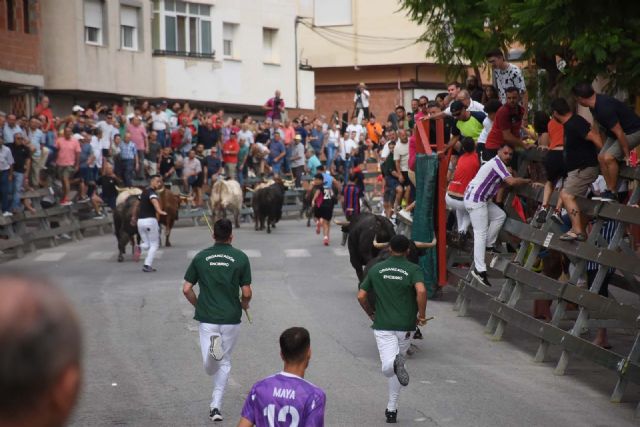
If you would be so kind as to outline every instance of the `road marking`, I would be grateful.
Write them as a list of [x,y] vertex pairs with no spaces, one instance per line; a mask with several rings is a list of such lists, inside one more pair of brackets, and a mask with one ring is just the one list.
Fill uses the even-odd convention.
[[65,257],[67,253],[65,252],[48,252],[40,255],[35,258],[34,261],[43,262],[41,261],[48,262],[54,262],[59,261],[64,257]]
[[262,255],[260,250],[250,249],[242,249],[243,252],[250,258],[260,258]]
[[106,252],[102,251],[104,252],[92,252],[88,255],[87,259],[90,260],[109,260],[114,254],[113,252],[109,251],[110,252]]
[[290,258],[296,258],[311,257],[311,255],[308,250],[304,249],[284,249],[285,257]]
[[336,256],[347,256],[348,254],[348,250],[344,248],[334,248],[333,251]]
[[445,380],[446,383],[452,384],[456,384],[458,382],[454,380]]

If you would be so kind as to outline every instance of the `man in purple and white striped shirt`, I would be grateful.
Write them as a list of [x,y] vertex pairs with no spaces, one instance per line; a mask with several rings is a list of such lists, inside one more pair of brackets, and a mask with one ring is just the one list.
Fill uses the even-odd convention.
[[472,276],[485,286],[491,286],[487,278],[485,259],[485,250],[493,251],[498,234],[506,218],[506,213],[491,200],[496,194],[503,183],[510,186],[528,184],[532,180],[512,177],[507,168],[513,155],[513,148],[506,143],[498,151],[497,156],[485,163],[479,170],[466,189],[464,199],[464,205],[469,213],[474,233],[474,265],[471,271]]

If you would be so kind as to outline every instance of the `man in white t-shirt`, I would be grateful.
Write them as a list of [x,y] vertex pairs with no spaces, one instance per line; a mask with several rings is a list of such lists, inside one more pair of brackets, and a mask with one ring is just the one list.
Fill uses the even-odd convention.
[[365,83],[361,82],[356,89],[354,96],[354,114],[358,119],[360,123],[364,117],[367,121],[369,117],[370,93],[366,88]]
[[409,169],[409,145],[407,132],[402,128],[398,133],[399,138],[394,150],[394,157],[397,174],[399,178],[399,183],[403,188],[403,192],[398,194],[396,202],[396,206],[400,206],[400,203],[403,197],[407,206],[411,203],[411,195],[415,188],[408,175]]
[[389,144],[390,142],[394,142],[396,145],[398,144],[396,131],[392,129],[387,131],[386,136],[386,141],[382,149],[381,149],[379,154],[381,161],[383,161],[388,157],[390,153]]
[[507,101],[506,90],[511,87],[517,87],[521,95],[521,104],[524,109],[522,123],[523,129],[527,124],[528,100],[528,95],[524,78],[522,72],[519,67],[506,61],[505,57],[501,50],[498,49],[490,51],[486,55],[487,62],[493,67],[493,84],[497,91],[503,106]]
[[102,130],[102,137],[100,141],[102,150],[109,150],[112,142],[115,135],[119,134],[119,131],[115,124],[113,113],[109,112],[103,121],[100,121],[95,125]]
[[451,116],[451,104],[455,101],[461,101],[465,106],[467,111],[484,112],[484,105],[472,99],[469,93],[466,89],[461,89],[458,93],[455,98],[444,111],[445,114]]
[[[346,130],[354,141],[359,141],[360,136],[365,130],[365,128],[359,123],[361,123],[357,116],[352,118],[352,123],[347,126]],[[353,132],[355,132],[355,137],[353,136]]]
[[158,137],[158,142],[162,148],[169,146],[171,141],[167,134],[167,130],[169,125],[169,120],[168,116],[166,112],[166,101],[156,107],[158,108],[151,114],[152,122],[152,130],[156,132]]
[[344,140],[344,157],[345,161],[344,166],[344,170],[345,182],[347,182],[351,171],[354,165],[354,159],[357,154],[358,145],[357,140],[356,131],[352,131],[348,133],[349,137]]

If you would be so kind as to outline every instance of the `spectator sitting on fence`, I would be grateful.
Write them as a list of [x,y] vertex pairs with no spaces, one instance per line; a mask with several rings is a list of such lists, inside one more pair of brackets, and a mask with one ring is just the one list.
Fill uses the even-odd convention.
[[469,215],[464,206],[464,194],[470,182],[476,175],[480,167],[479,159],[475,151],[475,145],[473,139],[469,137],[464,137],[461,141],[463,155],[462,153],[456,167],[453,178],[449,184],[445,198],[446,206],[455,211],[457,223],[457,236],[453,239],[461,244],[464,244],[469,226],[471,222]]
[[628,164],[631,150],[640,145],[640,117],[630,107],[613,97],[601,94],[596,94],[591,85],[585,82],[575,85],[572,90],[580,105],[589,108],[594,118],[605,130],[607,138],[599,154],[598,159],[601,172],[607,183],[607,190],[597,197],[596,200],[607,201],[616,201],[617,197],[615,193],[617,185],[619,169],[618,161],[623,161]]
[[58,169],[58,173],[63,185],[63,195],[59,205],[66,206],[70,205],[73,203],[69,198],[71,179],[79,168],[79,162],[80,146],[78,140],[72,137],[72,124],[65,125],[63,136],[56,139],[56,147],[57,153],[56,162]]
[[585,227],[585,219],[580,211],[576,199],[577,195],[585,197],[590,185],[597,179],[599,174],[598,159],[598,151],[602,146],[602,141],[599,132],[595,129],[582,117],[572,112],[565,98],[556,98],[551,104],[554,119],[563,124],[564,132],[564,155],[567,177],[560,195],[571,220],[571,229],[559,238],[568,241],[575,240],[582,241],[586,240]]

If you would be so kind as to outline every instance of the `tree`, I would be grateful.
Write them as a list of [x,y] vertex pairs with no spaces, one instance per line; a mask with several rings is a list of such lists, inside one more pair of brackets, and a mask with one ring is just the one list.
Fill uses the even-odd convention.
[[[485,62],[484,52],[498,46],[504,50],[515,44],[524,45],[526,58],[533,59],[538,68],[544,70],[548,80],[546,85],[552,93],[581,80],[591,80],[598,76],[606,77],[608,82],[606,89],[610,91],[621,89],[634,93],[640,93],[640,36],[637,30],[640,26],[640,2],[616,0],[481,0],[474,1],[457,0],[400,0],[401,8],[407,11],[409,18],[427,28],[420,40],[428,43],[427,55],[435,57],[439,62],[450,66],[454,72],[464,66],[478,67]],[[563,70],[558,70],[557,59],[563,60],[567,65]]]

